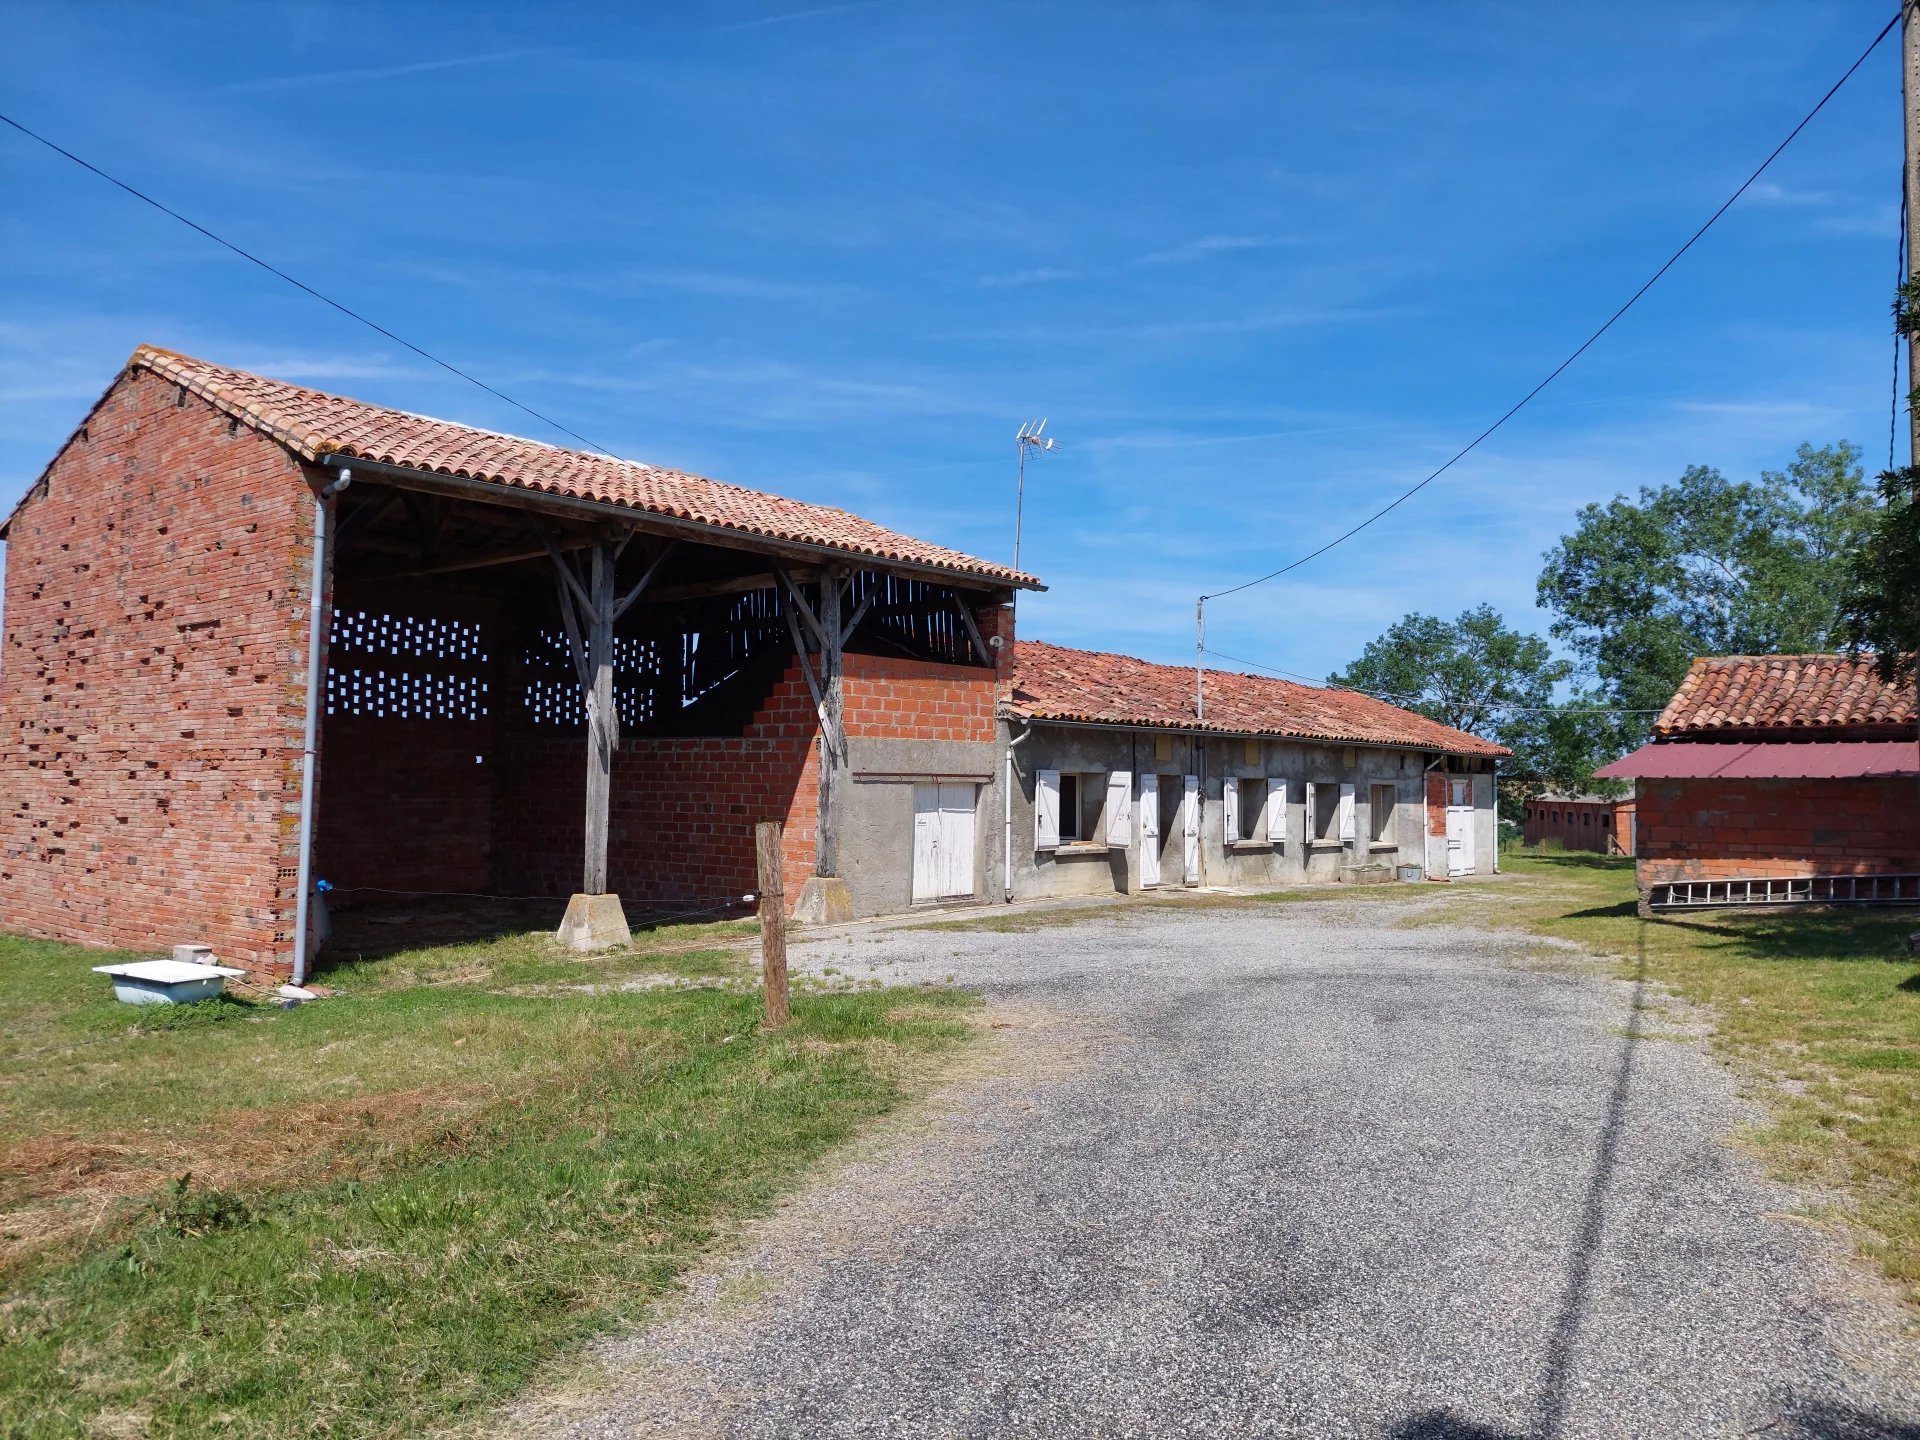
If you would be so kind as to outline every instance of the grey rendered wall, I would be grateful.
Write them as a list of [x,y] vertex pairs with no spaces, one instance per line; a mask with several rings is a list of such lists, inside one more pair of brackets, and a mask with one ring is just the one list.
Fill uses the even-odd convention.
[[[1424,753],[1258,740],[1251,755],[1241,737],[1157,736],[1154,732],[1034,725],[1015,753],[1012,832],[1014,898],[1061,897],[1137,892],[1140,888],[1139,776],[1143,773],[1201,776],[1201,885],[1253,889],[1336,882],[1347,868],[1422,864],[1424,840]],[[1134,823],[1127,850],[1050,852],[1035,850],[1033,804],[1037,770],[1108,772],[1124,768],[1134,776]],[[1223,788],[1229,779],[1284,778],[1288,785],[1288,834],[1284,844],[1225,845]],[[1311,844],[1305,834],[1306,783],[1355,785],[1355,838],[1350,844]],[[1161,832],[1171,838],[1162,863],[1162,888],[1180,887],[1179,790],[1162,783]],[[1370,785],[1393,783],[1397,803],[1390,831],[1382,845],[1370,845]],[[1003,824],[996,795],[987,846],[995,898],[1002,893],[1001,845]],[[1156,740],[1167,742],[1171,758],[1160,758]]]
[[915,784],[925,781],[948,780],[976,785],[975,848],[976,899],[997,897],[998,878],[986,867],[988,832],[998,826],[998,790],[994,786],[996,746],[985,742],[923,741],[849,737],[848,756],[851,776],[842,810],[840,865],[856,915],[895,913],[911,907]]

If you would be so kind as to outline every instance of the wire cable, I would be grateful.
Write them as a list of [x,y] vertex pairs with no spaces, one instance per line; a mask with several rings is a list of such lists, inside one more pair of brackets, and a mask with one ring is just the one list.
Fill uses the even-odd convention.
[[[1417,703],[1426,697],[1418,694],[1397,694],[1389,692],[1376,692],[1317,679],[1299,672],[1293,672],[1208,648],[1203,653],[1280,676],[1309,683],[1319,688],[1337,690],[1363,695],[1389,703],[1402,705]],[[1495,701],[1488,708],[1506,713],[1656,715],[1663,712],[1658,708],[1525,706]]]
[[617,459],[621,457],[574,430],[390,330],[177,211],[2,112],[0,120],[8,126],[279,279],[409,351],[586,446],[590,450]]
[[1643,285],[1563,361],[1495,421],[1437,469],[1376,512],[1317,549],[1273,571],[1230,588],[1201,597],[1202,601],[1223,598],[1272,580],[1316,559],[1386,516],[1454,466],[1494,434],[1593,346],[1665,275],[1750,188],[1860,68],[1901,19],[1907,6],[1906,1],[1841,77],[1719,208],[1665,261]]

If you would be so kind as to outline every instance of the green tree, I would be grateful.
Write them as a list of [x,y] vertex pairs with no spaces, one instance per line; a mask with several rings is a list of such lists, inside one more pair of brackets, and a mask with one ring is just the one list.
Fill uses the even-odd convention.
[[[1819,448],[1803,444],[1784,472],[1763,471],[1757,482],[1734,482],[1710,467],[1690,466],[1676,482],[1581,509],[1574,531],[1547,553],[1537,588],[1540,604],[1557,616],[1550,631],[1575,651],[1597,702],[1627,711],[1657,712],[1671,697],[1695,655],[1810,652],[1835,649],[1840,640],[1840,605],[1851,555],[1871,527],[1876,508],[1856,447],[1844,442]],[[1622,751],[1643,738],[1652,715],[1621,713],[1598,730],[1602,750]]]
[[1840,633],[1851,654],[1873,653],[1881,677],[1890,682],[1920,682],[1920,466],[1881,475],[1880,500],[1847,564],[1847,580],[1840,602]]
[[1452,620],[1410,613],[1369,644],[1351,665],[1330,677],[1328,683],[1365,692],[1455,728],[1508,745],[1516,754],[1501,767],[1519,779],[1524,789],[1534,793],[1548,784],[1577,789],[1589,785],[1597,754],[1586,718],[1555,705],[1555,690],[1572,675],[1572,663],[1555,657],[1545,639],[1510,629],[1492,606],[1480,605]]

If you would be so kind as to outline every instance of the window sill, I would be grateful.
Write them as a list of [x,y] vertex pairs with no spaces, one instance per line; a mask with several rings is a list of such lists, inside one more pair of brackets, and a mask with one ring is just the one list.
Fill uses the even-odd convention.
[[1099,855],[1104,856],[1109,854],[1112,848],[1104,843],[1075,841],[1062,843],[1050,852],[1058,857],[1069,858]]
[[1272,842],[1265,840],[1249,839],[1226,842],[1226,850],[1233,853],[1253,853],[1272,850],[1278,847]]
[[1347,842],[1339,840],[1315,840],[1307,842],[1308,850],[1331,852],[1347,849]]
[[1400,848],[1397,842],[1374,841],[1368,847],[1371,853],[1396,851]]

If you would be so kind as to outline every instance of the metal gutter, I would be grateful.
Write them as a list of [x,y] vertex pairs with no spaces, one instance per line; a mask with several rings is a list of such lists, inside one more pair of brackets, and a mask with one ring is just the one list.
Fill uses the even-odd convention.
[[993,576],[812,542],[770,537],[609,502],[554,494],[533,487],[455,476],[334,453],[321,457],[320,465],[365,472],[405,487],[516,509],[541,511],[574,519],[615,522],[630,528],[680,536],[706,544],[761,553],[772,553],[813,561],[854,562],[951,586],[986,589],[1025,589],[1043,592],[1047,587],[1036,580]]
[[303,985],[307,979],[312,875],[312,842],[315,807],[315,767],[320,709],[324,687],[323,661],[326,624],[325,603],[328,568],[329,517],[332,497],[352,484],[352,469],[342,465],[336,478],[316,493],[313,561],[310,585],[309,626],[301,786],[297,846],[297,900],[294,944],[293,985]]
[[1269,740],[1290,743],[1361,748],[1386,751],[1424,751],[1464,759],[1499,761],[1503,757],[1481,753],[1453,750],[1427,743],[1408,741],[1385,742],[1303,735],[1292,733],[1242,730],[1184,725],[1164,725],[1059,719],[1050,717],[1004,715],[1009,720],[1017,720],[1028,726],[1045,725],[1079,729],[1128,731],[1159,735],[1182,735],[1197,738],[1235,738]]

